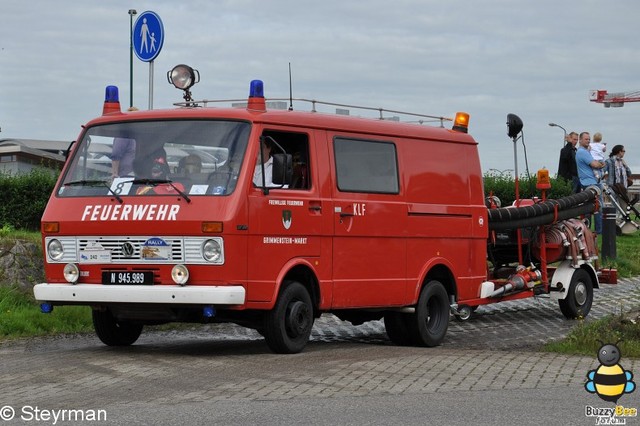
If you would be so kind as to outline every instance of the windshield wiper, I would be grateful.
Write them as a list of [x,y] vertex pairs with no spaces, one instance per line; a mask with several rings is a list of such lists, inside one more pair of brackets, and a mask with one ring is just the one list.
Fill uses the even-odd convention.
[[174,185],[172,180],[166,179],[134,179],[129,183],[136,184],[149,185],[154,187],[161,184],[168,184],[183,198],[190,204],[191,200],[189,196],[175,185]]
[[62,185],[65,186],[92,186],[90,187],[97,186],[102,186],[106,187],[119,203],[122,204],[123,200],[117,193],[113,191],[106,181],[100,180],[79,180],[77,181],[67,182]]

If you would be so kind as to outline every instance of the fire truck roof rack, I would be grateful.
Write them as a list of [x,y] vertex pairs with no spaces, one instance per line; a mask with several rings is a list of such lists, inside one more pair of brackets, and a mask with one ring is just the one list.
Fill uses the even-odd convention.
[[[318,112],[315,106],[320,105],[372,111],[378,111],[380,120],[390,119],[388,117],[384,117],[383,113],[398,114],[419,118],[415,122],[419,124],[430,123],[440,123],[440,127],[444,127],[444,122],[450,122],[454,120],[448,117],[427,115],[402,111],[386,109],[378,107],[370,107],[354,105],[335,103],[302,98],[269,98],[266,102],[283,101],[287,102],[292,101],[307,103],[311,104],[311,112]],[[181,107],[206,107],[212,103],[230,103],[237,107],[246,107],[247,99],[235,99],[213,100],[206,99],[194,101],[173,103],[173,105]]]

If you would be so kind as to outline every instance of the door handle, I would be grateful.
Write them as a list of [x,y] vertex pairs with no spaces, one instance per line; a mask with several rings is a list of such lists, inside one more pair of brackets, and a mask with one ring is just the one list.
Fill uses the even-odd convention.
[[320,214],[322,210],[322,205],[320,200],[314,200],[309,202],[309,206],[308,208],[311,213],[316,214]]

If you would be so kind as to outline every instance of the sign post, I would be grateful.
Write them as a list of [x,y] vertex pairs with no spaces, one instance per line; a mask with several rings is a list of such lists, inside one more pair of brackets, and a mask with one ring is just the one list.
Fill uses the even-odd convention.
[[149,110],[153,109],[153,62],[159,53],[163,45],[164,39],[164,30],[162,22],[160,18],[155,12],[149,11],[144,11],[138,18],[135,23],[132,34],[132,40],[135,54],[141,61],[149,63]]

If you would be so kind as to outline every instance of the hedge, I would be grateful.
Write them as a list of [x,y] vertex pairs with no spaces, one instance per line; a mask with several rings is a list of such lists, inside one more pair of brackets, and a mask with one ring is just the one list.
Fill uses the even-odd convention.
[[[483,178],[485,195],[487,197],[492,193],[500,199],[502,207],[510,206],[515,200],[515,180],[510,174],[502,174],[486,173]],[[561,178],[550,178],[551,188],[546,191],[546,198],[551,199],[556,199],[564,197],[572,193],[571,183]],[[521,199],[536,197],[542,197],[541,191],[536,189],[536,176],[526,177],[528,176],[522,176],[518,178],[519,184],[519,195]]]
[[40,230],[40,221],[46,205],[56,183],[58,172],[43,168],[34,168],[28,173],[21,173],[14,175],[0,172],[0,192],[1,196],[0,209],[0,227],[8,226],[18,229],[34,231]]
[[[20,229],[36,231],[40,230],[40,221],[47,202],[56,182],[58,173],[52,173],[52,169],[36,168],[27,174],[19,174],[14,176],[0,173],[0,194],[2,194],[0,205],[0,226],[10,226],[16,229]],[[502,174],[486,173],[483,178],[484,182],[485,197],[492,193],[500,199],[502,206],[511,205],[515,199],[515,180],[510,174]],[[547,191],[547,198],[560,198],[571,194],[571,185],[562,179],[551,178],[551,189]],[[529,198],[542,195],[536,188],[535,175],[531,179],[523,175],[519,180],[520,198]]]

